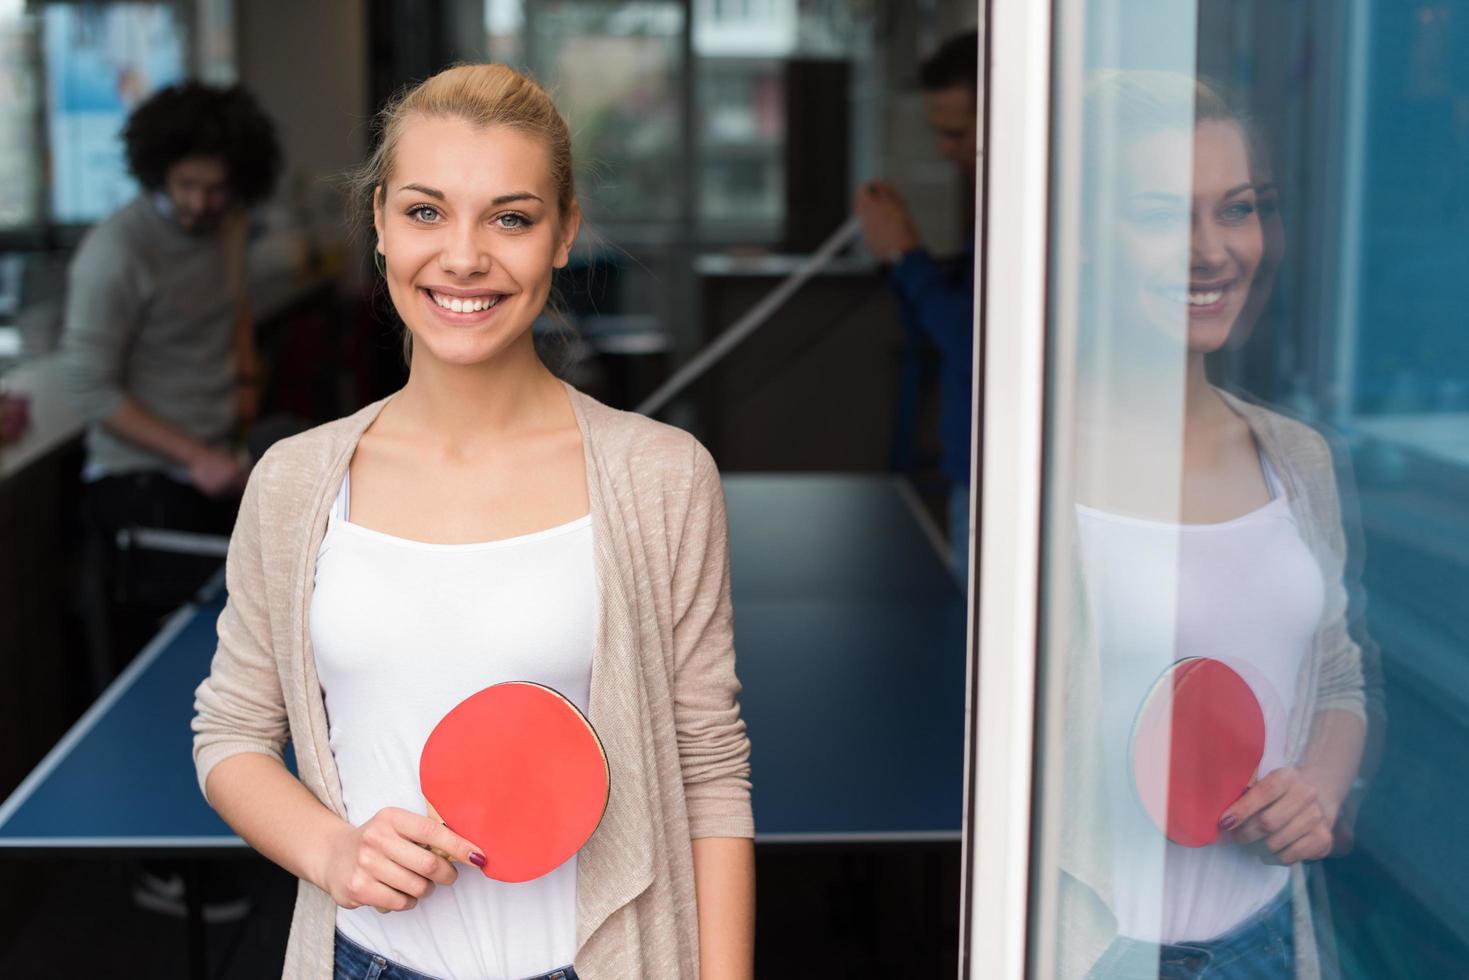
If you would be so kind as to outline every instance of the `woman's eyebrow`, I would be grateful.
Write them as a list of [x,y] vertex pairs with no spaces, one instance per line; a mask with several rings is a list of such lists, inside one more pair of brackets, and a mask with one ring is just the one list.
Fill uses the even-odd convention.
[[490,202],[492,206],[498,206],[518,201],[531,200],[541,203],[544,201],[539,196],[530,192],[516,192],[511,194],[501,195],[496,197]]
[[[531,192],[522,191],[497,196],[489,204],[493,207],[524,200],[533,200],[543,204],[543,199]],[[446,195],[438,189],[415,183],[400,186],[401,191],[415,191],[441,201],[446,200]]]
[[1273,185],[1258,185],[1248,182],[1230,189],[1221,196],[1226,199],[1251,190],[1257,194],[1268,188],[1273,188]]
[[412,183],[400,186],[401,191],[415,191],[441,201],[445,200],[446,196],[442,191],[416,183]]

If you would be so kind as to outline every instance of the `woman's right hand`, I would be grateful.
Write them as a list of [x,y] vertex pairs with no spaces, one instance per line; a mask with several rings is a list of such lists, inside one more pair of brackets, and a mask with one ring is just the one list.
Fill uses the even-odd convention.
[[457,869],[438,852],[482,868],[485,859],[472,843],[458,836],[436,820],[398,808],[387,807],[358,827],[345,824],[329,845],[321,885],[339,906],[349,909],[370,905],[384,912],[411,909],[438,884],[450,885],[457,879]]

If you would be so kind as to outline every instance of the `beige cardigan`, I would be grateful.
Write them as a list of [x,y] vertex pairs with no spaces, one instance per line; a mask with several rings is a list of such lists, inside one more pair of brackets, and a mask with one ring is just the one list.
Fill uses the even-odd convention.
[[[747,740],[737,701],[725,511],[719,475],[711,456],[689,433],[641,416],[612,409],[566,386],[583,436],[600,608],[592,666],[590,718],[603,740],[611,770],[611,799],[602,824],[578,856],[576,971],[586,980],[698,977],[697,922],[690,839],[704,837],[753,837]],[[229,600],[218,622],[219,641],[209,677],[196,689],[194,754],[201,790],[215,764],[237,753],[260,752],[280,760],[289,735],[301,780],[325,806],[346,818],[307,626],[317,553],[330,507],[359,438],[387,400],[276,445],[254,468],[226,559]],[[299,885],[283,976],[331,980],[336,906],[328,894],[303,880]]]

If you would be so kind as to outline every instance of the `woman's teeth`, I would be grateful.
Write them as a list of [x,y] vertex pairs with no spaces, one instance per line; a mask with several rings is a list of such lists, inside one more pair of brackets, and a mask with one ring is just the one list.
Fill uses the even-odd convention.
[[1220,301],[1224,295],[1225,289],[1221,288],[1206,291],[1192,290],[1186,292],[1182,290],[1169,290],[1167,294],[1168,298],[1175,302],[1186,303],[1191,306],[1210,306]]
[[429,294],[435,303],[442,308],[455,312],[475,312],[490,309],[499,303],[503,299],[503,295],[466,298],[444,296],[428,290]]

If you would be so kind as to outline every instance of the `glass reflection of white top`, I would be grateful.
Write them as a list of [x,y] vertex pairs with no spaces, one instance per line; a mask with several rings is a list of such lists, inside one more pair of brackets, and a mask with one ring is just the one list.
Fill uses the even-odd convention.
[[1273,500],[1248,514],[1217,524],[1178,524],[1114,514],[1077,504],[1083,578],[1100,649],[1103,684],[1103,732],[1116,890],[1114,907],[1122,935],[1153,942],[1203,941],[1222,935],[1265,905],[1287,883],[1287,868],[1264,864],[1255,854],[1225,840],[1196,850],[1168,842],[1144,812],[1133,787],[1129,763],[1129,740],[1136,713],[1157,677],[1174,661],[1195,656],[1217,658],[1235,669],[1252,686],[1265,712],[1267,735],[1261,774],[1290,763],[1283,751],[1298,677],[1323,612],[1324,589],[1319,569],[1301,538],[1282,490],[1267,466]]

